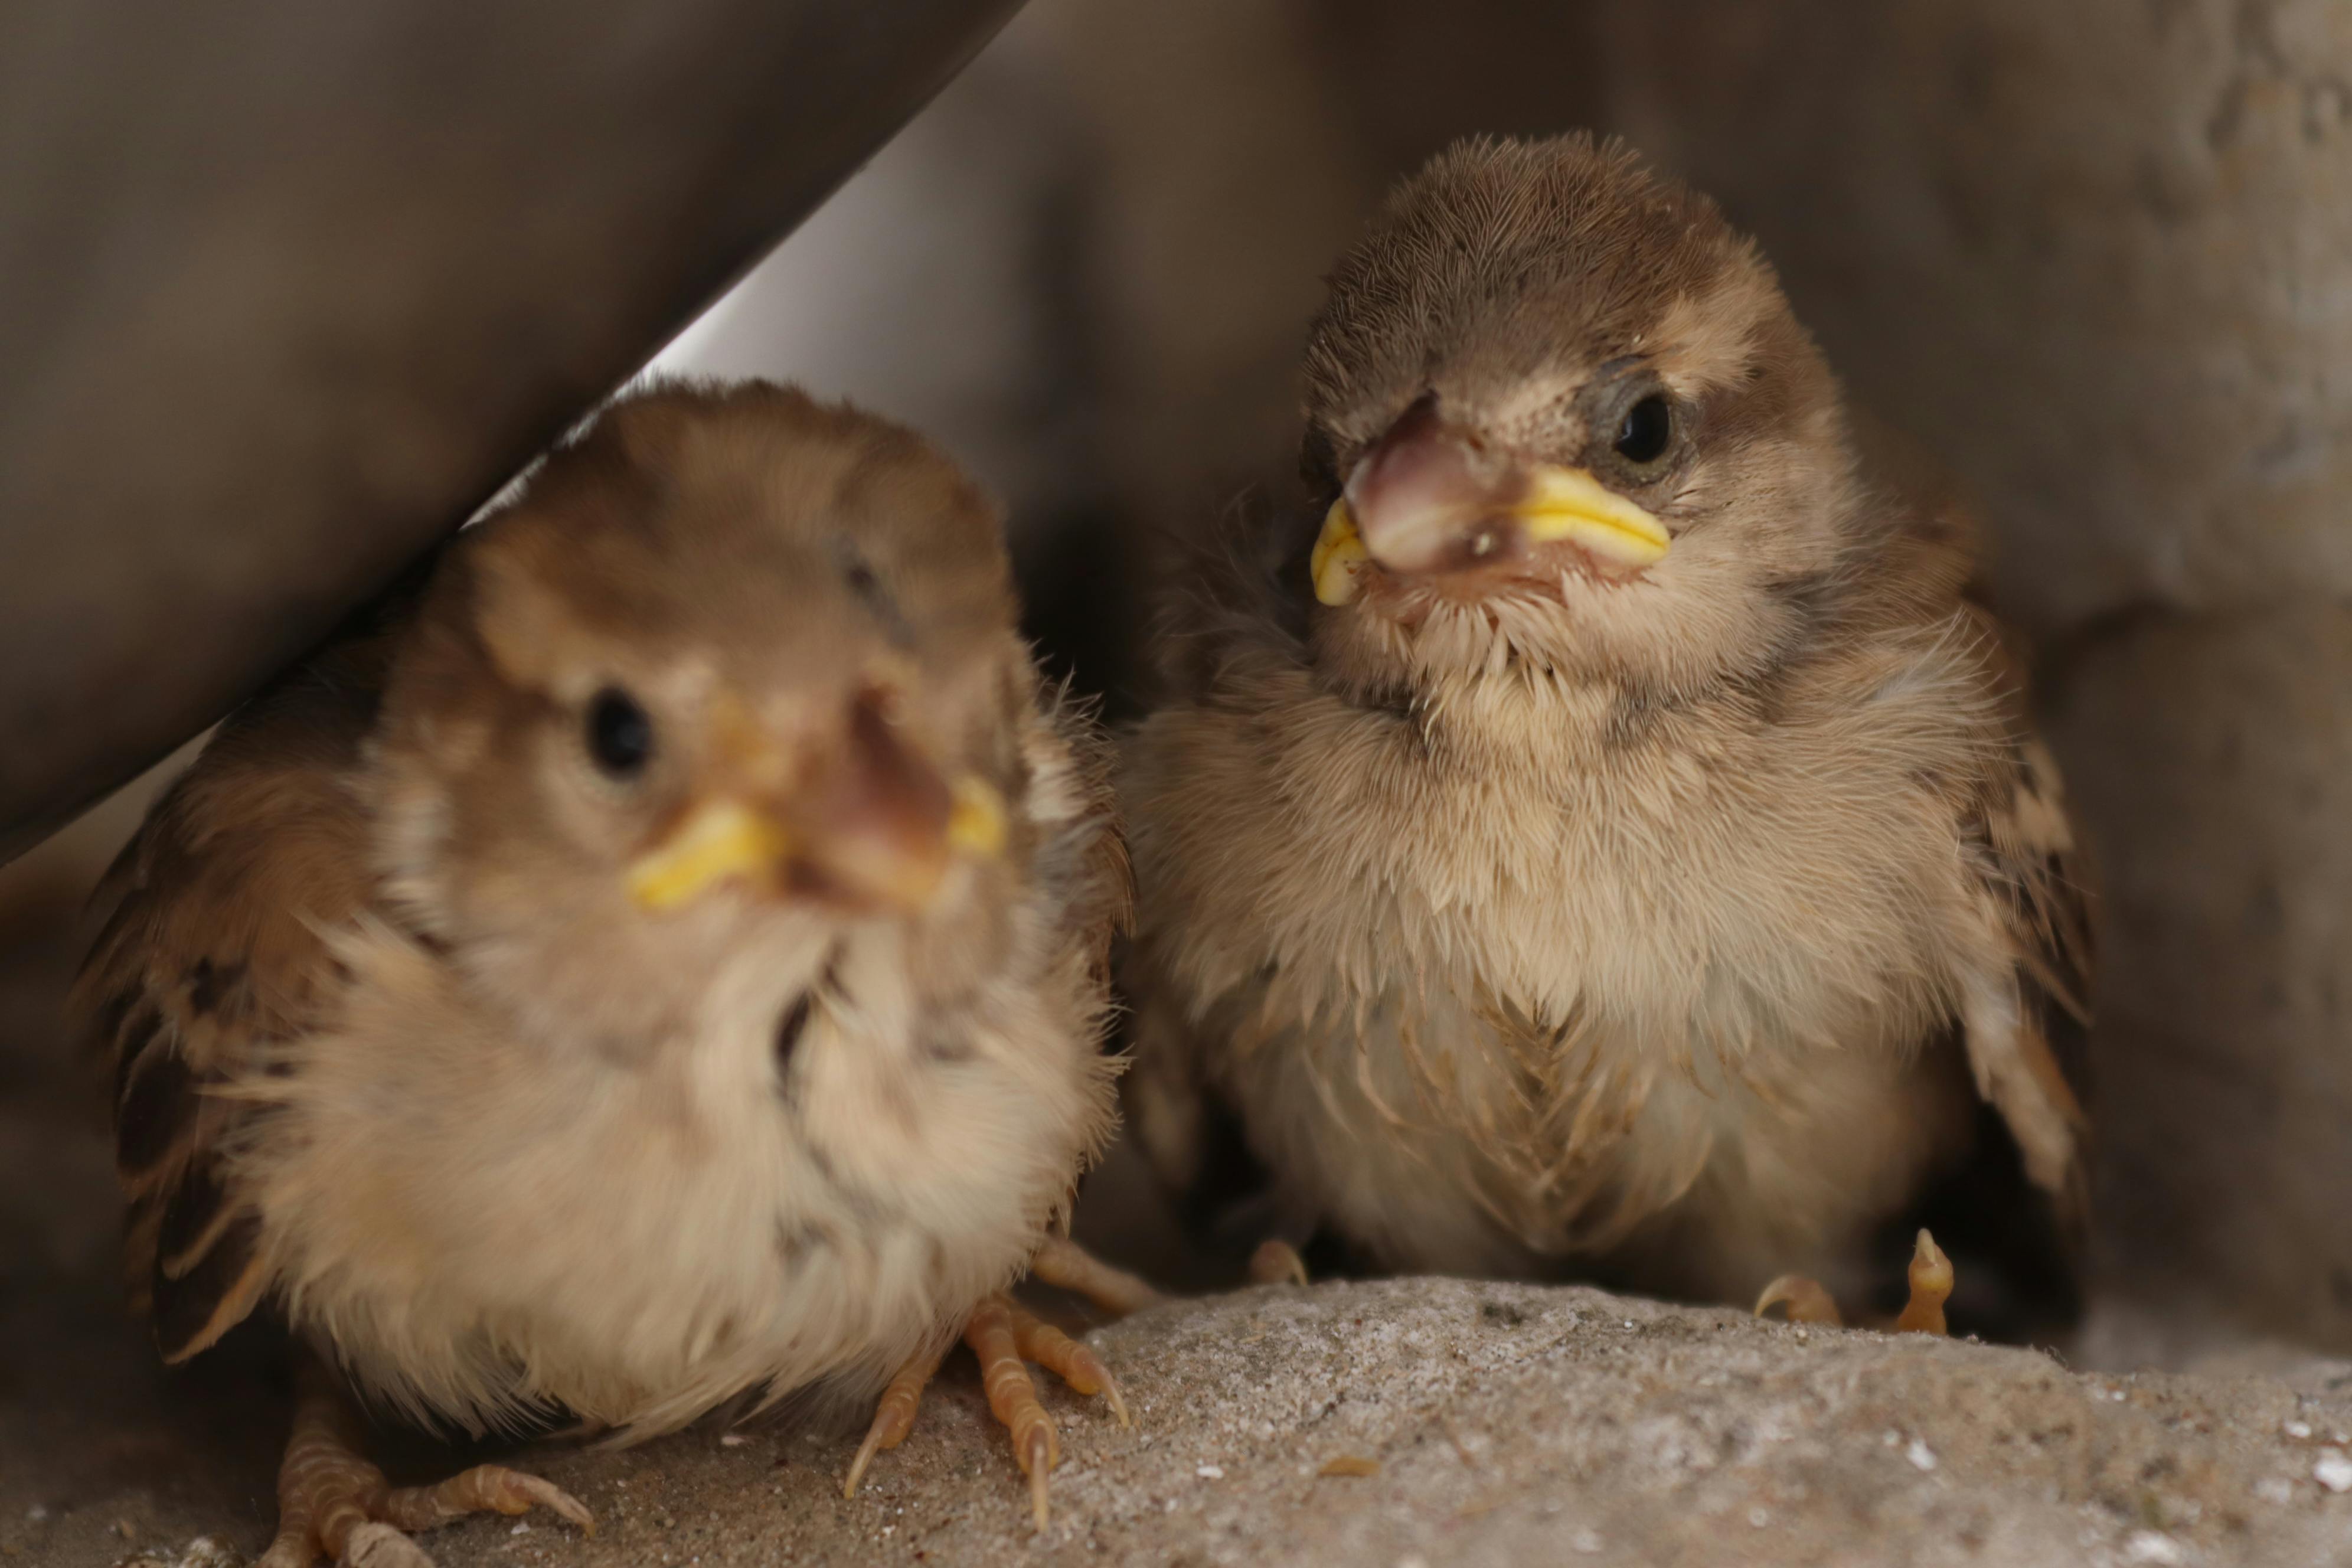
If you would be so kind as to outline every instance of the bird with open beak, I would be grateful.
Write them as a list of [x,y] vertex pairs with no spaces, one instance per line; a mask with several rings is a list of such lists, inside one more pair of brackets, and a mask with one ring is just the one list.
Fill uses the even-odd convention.
[[1972,548],[1955,511],[1862,464],[1837,384],[1757,251],[1706,199],[1653,175],[1622,148],[1572,138],[1459,145],[1403,185],[1333,279],[1306,356],[1305,509],[1204,552],[1176,596],[1167,700],[1126,745],[1120,779],[1139,879],[1139,934],[1121,975],[1135,1009],[1129,1121],[1167,1179],[1257,1228],[1370,1268],[1581,1277],[1702,1300],[1744,1300],[1790,1268],[1853,1290],[1901,1269],[1910,1247],[1869,1239],[1930,1195],[1948,1239],[1972,1216],[2013,1256],[1960,1278],[1959,1315],[2063,1283],[2064,1239],[2080,1217],[2084,1121],[2077,1091],[2088,948],[2075,844],[2051,760],[2034,739],[1996,623],[1965,595]]
[[86,967],[79,997],[113,1074],[131,1273],[168,1361],[196,1355],[251,1313],[278,1316],[313,1350],[280,1479],[281,1529],[267,1563],[424,1562],[406,1532],[473,1510],[587,1511],[544,1480],[488,1465],[436,1487],[391,1489],[362,1453],[342,1382],[392,1415],[478,1434],[561,1420],[624,1439],[811,1394],[885,1399],[859,1464],[906,1434],[922,1384],[960,1333],[980,1352],[1042,1520],[1057,1440],[1021,1362],[1039,1361],[1083,1391],[1117,1394],[1098,1360],[1002,1296],[1037,1253],[1114,1123],[1113,1064],[1100,1053],[1109,942],[1129,901],[1104,755],[1085,717],[1044,683],[1021,639],[998,516],[965,477],[917,436],[860,413],[760,384],[631,396],[549,458],[514,501],[230,720],[150,816],[110,875],[118,904]]

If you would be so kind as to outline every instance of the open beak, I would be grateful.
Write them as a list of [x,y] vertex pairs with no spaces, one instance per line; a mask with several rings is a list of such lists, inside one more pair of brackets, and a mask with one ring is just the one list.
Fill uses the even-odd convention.
[[1653,513],[1608,489],[1584,468],[1520,461],[1492,451],[1476,436],[1443,424],[1427,402],[1408,412],[1358,463],[1327,515],[1309,563],[1318,600],[1328,605],[1346,605],[1357,595],[1367,563],[1400,575],[1424,575],[1497,565],[1523,557],[1535,546],[1571,543],[1598,571],[1628,575],[1662,559],[1672,540]]
[[916,913],[929,905],[955,857],[992,858],[1003,851],[1007,832],[1003,800],[986,782],[970,774],[951,783],[898,733],[872,693],[853,700],[842,733],[792,785],[781,790],[750,782],[786,773],[764,736],[747,740],[739,722],[723,751],[747,787],[724,787],[702,800],[630,866],[627,889],[641,907],[657,911],[679,908],[722,883],[740,883],[772,897],[803,896],[865,912]]

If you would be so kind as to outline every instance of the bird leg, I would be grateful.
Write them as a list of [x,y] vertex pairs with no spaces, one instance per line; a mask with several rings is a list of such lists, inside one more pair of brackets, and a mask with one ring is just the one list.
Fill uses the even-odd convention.
[[1074,1293],[1113,1318],[1123,1317],[1163,1302],[1169,1298],[1143,1279],[1098,1258],[1067,1237],[1049,1236],[1037,1250],[1030,1264],[1030,1279]]
[[431,1559],[405,1532],[429,1529],[474,1512],[523,1513],[542,1506],[593,1534],[592,1512],[570,1494],[542,1479],[496,1465],[480,1465],[431,1487],[394,1488],[363,1453],[364,1436],[352,1405],[323,1364],[306,1355],[298,1372],[296,1409],[278,1479],[280,1513],[278,1532],[256,1568],[308,1568],[321,1557],[350,1568],[431,1568]]
[[[1914,1255],[1907,1269],[1908,1300],[1892,1325],[1895,1331],[1948,1334],[1943,1306],[1954,1288],[1955,1271],[1949,1259],[1936,1244],[1930,1233],[1924,1228],[1917,1234]],[[1791,1274],[1780,1276],[1766,1286],[1753,1310],[1759,1318],[1776,1305],[1786,1305],[1788,1321],[1843,1326],[1844,1321],[1832,1297],[1816,1279]]]
[[[1047,1477],[1059,1457],[1058,1436],[1024,1363],[1035,1362],[1081,1395],[1103,1394],[1122,1427],[1133,1426],[1125,1401],[1108,1370],[1093,1351],[998,1294],[984,1300],[968,1319],[961,1337],[979,1359],[985,1393],[992,1415],[1010,1433],[1017,1461],[1027,1478],[1036,1527],[1042,1531],[1049,1521]],[[893,1378],[879,1399],[874,1419],[845,1480],[844,1497],[852,1496],[875,1453],[897,1447],[912,1430],[922,1391],[936,1373],[947,1348],[916,1357]]]
[[[1140,1278],[1103,1261],[1068,1237],[1050,1237],[1039,1248],[1031,1264],[1030,1278],[1076,1295],[1113,1318],[1123,1317],[1170,1299]],[[1271,1238],[1256,1247],[1247,1266],[1250,1283],[1307,1285],[1310,1279],[1300,1254],[1287,1242]]]

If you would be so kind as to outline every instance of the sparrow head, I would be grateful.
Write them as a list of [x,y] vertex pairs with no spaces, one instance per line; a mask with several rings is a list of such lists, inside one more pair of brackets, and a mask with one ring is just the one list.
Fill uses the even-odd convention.
[[926,921],[1001,883],[1019,763],[1013,725],[1026,669],[997,514],[958,468],[909,431],[789,390],[756,383],[722,392],[668,387],[616,403],[531,476],[514,502],[455,542],[427,590],[419,629],[394,668],[381,742],[391,884],[429,931],[515,973],[519,992],[609,991],[599,1012],[629,1016],[751,931],[798,932],[809,947],[851,921]]
[[1834,382],[1757,250],[1706,199],[1652,175],[1623,147],[1577,135],[1534,142],[1479,141],[1455,146],[1406,183],[1334,276],[1307,354],[1304,469],[1322,526],[1306,569],[1319,605],[1314,633],[1319,650],[1369,682],[1495,668],[1499,653],[1550,669],[1678,686],[1768,658],[1787,629],[1780,598],[1832,565],[1852,471]]

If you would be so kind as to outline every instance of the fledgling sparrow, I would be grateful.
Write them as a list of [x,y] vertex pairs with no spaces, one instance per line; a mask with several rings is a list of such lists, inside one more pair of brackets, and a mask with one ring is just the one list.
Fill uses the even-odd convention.
[[660,389],[617,403],[548,458],[509,507],[449,543],[421,584],[394,595],[232,718],[149,817],[110,875],[120,902],[87,964],[79,996],[115,1068],[119,1166],[130,1196],[129,1263],[167,1360],[192,1357],[255,1311],[277,1313],[315,1351],[280,1480],[281,1530],[266,1563],[424,1561],[404,1532],[476,1509],[587,1510],[548,1483],[491,1465],[437,1487],[393,1489],[364,1458],[333,1373],[396,1415],[480,1434],[560,1417],[626,1440],[672,1430],[727,1402],[758,1407],[814,1390],[870,1397],[904,1369],[857,1464],[904,1434],[923,1381],[961,1331],[980,1352],[1040,1510],[1057,1442],[1019,1362],[1042,1361],[1086,1393],[1108,1386],[1100,1363],[1000,1295],[1030,1263],[1114,1122],[1113,1063],[1099,1052],[1109,941],[1129,901],[1104,755],[1086,717],[1042,681],[1023,642],[996,511],[947,459],[908,430],[769,384]]
[[[1575,137],[1460,144],[1404,184],[1333,278],[1305,361],[1307,509],[1202,554],[1185,580],[1168,647],[1172,697],[1125,746],[1119,779],[1139,879],[1138,937],[1120,973],[1137,1013],[1127,1102],[1141,1143],[1176,1186],[1203,1193],[1251,1162],[1266,1180],[1255,1222],[1381,1268],[1585,1278],[1697,1299],[1744,1300],[1785,1268],[1853,1285],[1867,1236],[1979,1149],[2078,1220],[2085,1126],[2077,1091],[2089,948],[2074,832],[1995,621],[1966,595],[1973,547],[1956,511],[1864,467],[1836,383],[1758,252],[1706,200],[1649,174],[1623,149]],[[1955,1200],[2000,1234],[2041,1223],[1985,1186]]]

